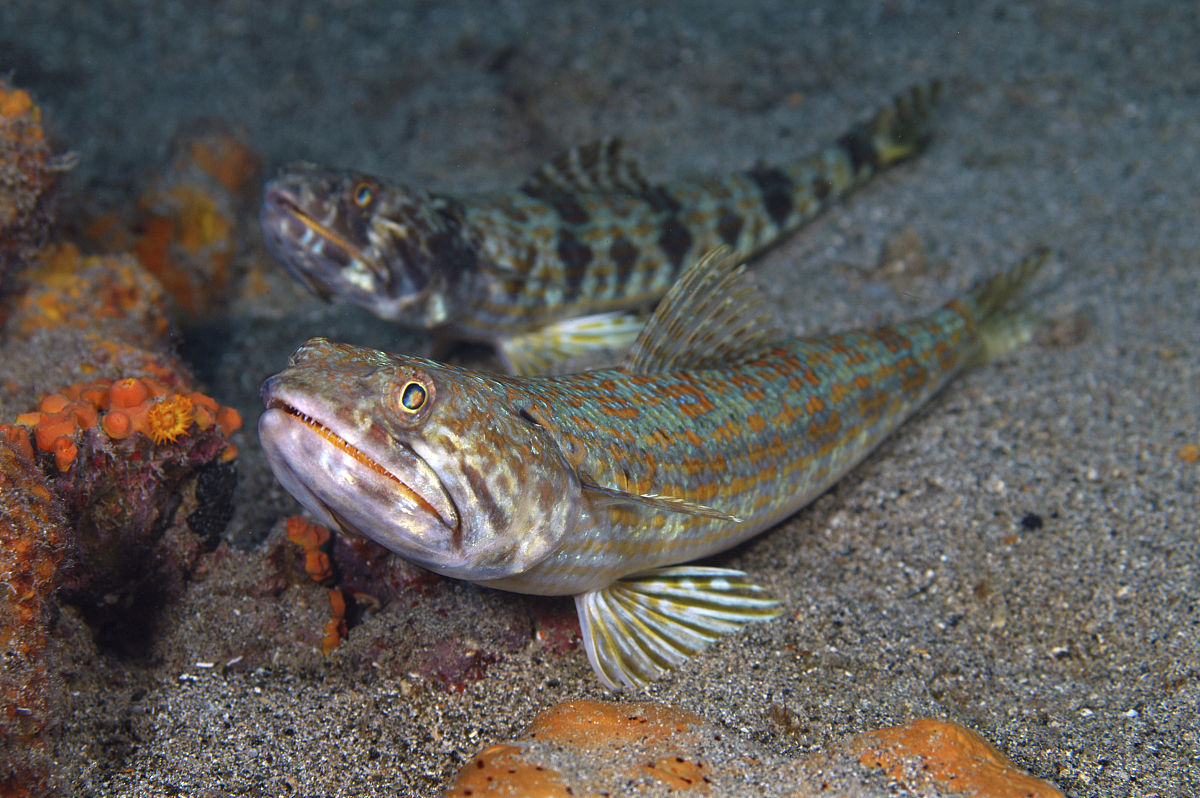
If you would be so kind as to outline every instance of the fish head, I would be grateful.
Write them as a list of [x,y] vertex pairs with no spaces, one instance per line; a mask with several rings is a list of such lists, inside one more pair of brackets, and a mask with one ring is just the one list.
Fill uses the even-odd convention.
[[582,488],[578,477],[550,433],[513,405],[512,392],[505,380],[412,357],[394,355],[317,338],[299,347],[286,370],[266,380],[261,390],[266,409],[259,422],[259,435],[269,463],[282,485],[324,523],[365,536],[425,568],[456,578],[483,581],[521,574],[551,554],[583,514]]
[[464,238],[457,203],[408,187],[387,184],[372,175],[299,163],[287,167],[266,186],[259,221],[268,250],[300,281],[324,299],[337,298],[360,305],[378,316],[419,329],[430,329],[454,322],[471,291],[476,251]]

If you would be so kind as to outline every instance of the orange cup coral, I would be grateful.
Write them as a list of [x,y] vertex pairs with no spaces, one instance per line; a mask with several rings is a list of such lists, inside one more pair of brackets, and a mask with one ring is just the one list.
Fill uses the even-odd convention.
[[320,525],[311,522],[302,516],[292,516],[287,519],[286,533],[289,540],[303,549],[305,555],[304,566],[305,571],[314,581],[325,584],[331,582],[334,576],[332,562],[326,552],[321,549],[331,540],[330,530]]
[[115,440],[122,440],[129,437],[133,432],[132,423],[128,414],[121,410],[114,409],[105,414],[101,423],[102,428],[106,435]]
[[108,390],[108,397],[109,405],[114,408],[129,408],[137,406],[148,398],[150,394],[149,389],[144,381],[134,378],[126,378],[112,383]]
[[64,435],[56,439],[52,446],[54,454],[56,465],[60,472],[64,472],[68,470],[76,458],[78,451],[77,447],[72,437]]
[[157,444],[172,443],[185,433],[193,422],[193,403],[187,395],[176,394],[150,403],[144,414],[144,433]]
[[[112,441],[126,440],[136,433],[148,438],[156,447],[176,443],[193,428],[206,432],[215,425],[226,439],[241,426],[241,416],[233,408],[220,405],[212,398],[198,392],[169,389],[158,380],[132,377],[110,382],[105,380],[76,384],[45,396],[39,403],[39,410],[19,415],[15,424],[1,428],[10,439],[19,437],[14,428],[23,426],[32,437],[37,451],[53,453],[56,464],[61,472],[68,471],[79,453],[75,441],[78,433],[96,426]],[[228,442],[225,448],[233,454],[220,458],[226,462],[236,455],[236,447]]]
[[331,608],[331,618],[327,623],[323,631],[322,644],[322,652],[327,655],[335,649],[345,637],[348,631],[348,624],[346,618],[346,602],[343,592],[339,589],[335,588],[328,591]]

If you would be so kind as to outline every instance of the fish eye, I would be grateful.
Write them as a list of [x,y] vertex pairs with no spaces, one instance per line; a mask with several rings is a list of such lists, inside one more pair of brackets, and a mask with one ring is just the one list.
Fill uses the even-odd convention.
[[419,382],[410,380],[402,388],[399,395],[399,407],[404,411],[408,413],[416,413],[426,404],[428,397],[428,390]]
[[362,209],[366,209],[373,203],[375,196],[375,191],[371,184],[367,182],[359,182],[355,188],[353,194],[353,198],[356,205]]

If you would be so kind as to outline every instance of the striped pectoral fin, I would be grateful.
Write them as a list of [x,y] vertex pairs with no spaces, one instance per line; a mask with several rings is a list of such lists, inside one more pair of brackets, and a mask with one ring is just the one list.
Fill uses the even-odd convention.
[[746,580],[743,571],[706,567],[675,566],[655,569],[621,579],[605,588],[575,596],[588,658],[599,679],[610,689],[645,686],[723,636],[731,633],[751,622],[768,620],[781,614],[780,602],[761,587]]
[[624,352],[631,346],[644,325],[645,318],[634,314],[616,312],[572,318],[500,340],[497,347],[511,372],[520,375],[543,374],[559,370],[566,363],[577,358]]

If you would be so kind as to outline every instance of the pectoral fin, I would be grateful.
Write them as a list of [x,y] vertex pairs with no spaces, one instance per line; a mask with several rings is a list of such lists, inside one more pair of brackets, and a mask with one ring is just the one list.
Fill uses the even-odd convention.
[[610,689],[645,686],[722,636],[734,632],[746,623],[771,619],[780,615],[779,601],[761,587],[746,580],[743,571],[707,567],[676,566],[654,569],[619,580],[606,588],[575,596],[587,655],[598,678]]
[[608,352],[621,353],[627,351],[638,335],[646,319],[633,314],[616,312],[573,318],[503,339],[497,345],[511,372],[520,375],[546,374],[560,368],[564,362],[577,357]]

